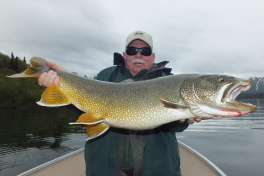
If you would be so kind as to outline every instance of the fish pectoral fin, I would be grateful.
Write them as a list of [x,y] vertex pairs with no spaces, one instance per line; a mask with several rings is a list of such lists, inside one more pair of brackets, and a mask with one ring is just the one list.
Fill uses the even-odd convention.
[[58,85],[54,84],[50,85],[52,86],[47,87],[41,96],[41,100],[38,102],[36,103],[42,106],[52,106],[50,107],[58,106],[62,106],[66,105],[71,104],[67,96],[66,95]]
[[80,123],[89,125],[96,124],[103,122],[104,120],[105,115],[100,117],[98,117],[91,113],[85,113],[83,114],[82,114],[76,122],[76,123]]
[[185,105],[174,102],[164,99],[166,98],[160,97],[159,99],[164,103],[165,107],[167,107],[177,109],[189,109],[189,106],[187,105]]
[[86,129],[87,139],[85,140],[89,140],[97,137],[101,135],[106,132],[109,128],[109,126],[104,123],[99,123],[97,124],[87,125]]

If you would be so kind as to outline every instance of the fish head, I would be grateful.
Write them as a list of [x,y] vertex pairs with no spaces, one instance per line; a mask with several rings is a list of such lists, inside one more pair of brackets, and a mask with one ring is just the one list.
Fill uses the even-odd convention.
[[245,80],[230,76],[224,75],[192,75],[182,83],[180,91],[181,91],[181,95],[184,100],[190,107],[191,112],[197,116],[203,118],[222,117],[239,116],[256,110],[256,106],[251,104],[243,103],[235,101],[237,97],[242,91],[246,91],[251,88],[251,84],[250,80]]

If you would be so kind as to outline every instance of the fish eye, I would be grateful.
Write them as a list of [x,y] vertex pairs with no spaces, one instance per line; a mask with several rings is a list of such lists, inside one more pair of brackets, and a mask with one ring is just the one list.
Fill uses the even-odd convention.
[[219,76],[218,79],[219,82],[225,82],[226,80],[226,78],[222,76]]

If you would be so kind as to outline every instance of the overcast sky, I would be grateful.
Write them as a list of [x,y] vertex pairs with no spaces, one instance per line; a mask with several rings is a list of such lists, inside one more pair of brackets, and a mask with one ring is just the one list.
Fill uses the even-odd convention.
[[127,35],[136,30],[142,30],[151,34],[154,42],[154,51],[156,55],[156,63],[165,60],[171,61],[167,66],[173,68],[174,73],[226,74],[244,78],[255,76],[264,76],[264,0],[201,0],[197,1],[191,0],[133,0],[129,1],[125,0],[20,0],[0,0],[0,52],[8,55],[12,52],[20,58],[26,57],[27,61],[34,56],[39,56],[56,62],[70,71],[90,77],[95,75],[101,70],[112,65],[114,52],[123,53]]

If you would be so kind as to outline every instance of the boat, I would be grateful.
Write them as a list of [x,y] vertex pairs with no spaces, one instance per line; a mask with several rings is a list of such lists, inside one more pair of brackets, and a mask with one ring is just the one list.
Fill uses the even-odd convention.
[[[85,176],[84,149],[80,149],[75,151],[53,160],[36,167],[18,175],[19,176],[47,176],[51,175],[62,176]],[[222,171],[214,164],[209,160],[198,152],[180,141],[178,141],[181,161],[181,168],[182,176],[226,176],[226,174]]]
[[185,144],[180,141],[178,141],[180,154],[181,162],[181,170],[182,176],[225,176],[227,175],[212,162],[201,154],[189,146]]

